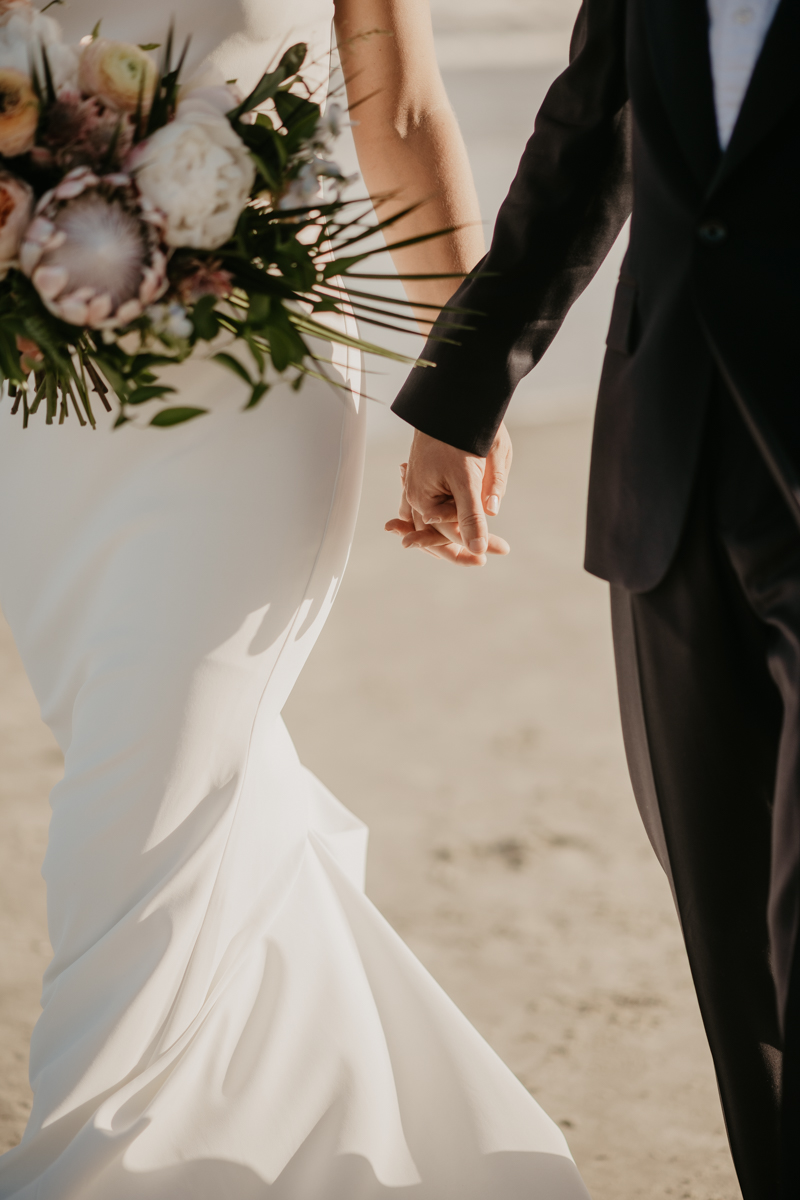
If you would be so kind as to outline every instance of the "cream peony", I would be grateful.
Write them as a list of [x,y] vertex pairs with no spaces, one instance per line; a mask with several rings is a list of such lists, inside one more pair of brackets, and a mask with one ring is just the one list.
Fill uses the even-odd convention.
[[197,89],[185,103],[179,104],[175,120],[157,131],[133,151],[125,167],[135,178],[141,194],[167,217],[166,243],[171,246],[215,250],[231,237],[240,214],[247,202],[255,177],[255,166],[244,144],[214,103],[205,102]]
[[156,82],[156,69],[150,57],[136,45],[96,38],[86,46],[81,55],[79,69],[79,88],[85,95],[96,96],[121,112],[132,113],[136,111],[141,93],[144,111],[149,111]]
[[60,91],[63,86],[77,86],[78,51],[63,42],[60,28],[57,22],[41,13],[31,5],[18,3],[0,9],[0,68],[16,70],[28,75],[32,61],[42,79],[43,75],[41,47],[46,51],[56,91]]
[[0,278],[4,278],[9,268],[16,265],[19,249],[25,232],[31,220],[33,201],[33,192],[27,183],[7,172],[0,170]]

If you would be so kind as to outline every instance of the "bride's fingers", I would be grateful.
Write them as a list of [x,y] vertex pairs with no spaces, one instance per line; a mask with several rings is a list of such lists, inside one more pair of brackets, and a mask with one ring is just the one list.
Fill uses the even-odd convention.
[[415,532],[415,525],[411,519],[394,518],[385,523],[384,527],[385,531],[397,533],[403,535]]
[[[403,547],[425,549],[434,551],[447,550],[445,557],[452,561],[463,561],[461,552],[466,551],[472,559],[485,561],[485,555],[473,555],[467,551],[460,539],[452,534],[452,526],[445,530],[438,526],[425,526],[420,529],[409,529],[407,525],[404,529],[398,528],[393,530],[401,534]],[[507,542],[495,535],[489,535],[487,553],[494,555],[503,556],[509,553],[510,548]]]
[[484,566],[486,562],[486,555],[475,555],[462,545],[449,542],[442,546],[429,549],[425,552],[436,558],[461,566]]
[[402,541],[404,548],[430,548],[454,544],[434,528],[429,526],[423,529],[411,531],[403,536]]
[[[411,519],[395,518],[385,523],[385,530],[396,534],[401,537],[404,548],[417,548],[460,565],[482,565],[485,561],[486,555],[474,555],[466,549],[460,539],[457,523],[445,523],[434,525],[428,525],[423,522],[417,513],[413,513]],[[496,535],[490,534],[486,554],[505,556],[510,550],[508,543]]]
[[422,531],[426,530],[430,527],[424,520],[419,512],[411,508],[411,516],[414,526],[417,531]]
[[[450,542],[463,547],[463,542],[458,524],[454,522],[445,522],[434,527],[442,532]],[[488,539],[487,553],[503,556],[510,552],[510,546],[505,540],[491,533]]]

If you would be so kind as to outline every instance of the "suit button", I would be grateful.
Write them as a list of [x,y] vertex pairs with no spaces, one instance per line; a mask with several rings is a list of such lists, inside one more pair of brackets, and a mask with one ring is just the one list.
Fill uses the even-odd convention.
[[699,226],[697,230],[698,237],[707,244],[711,245],[715,245],[724,241],[728,234],[727,228],[721,221],[715,220],[708,220]]

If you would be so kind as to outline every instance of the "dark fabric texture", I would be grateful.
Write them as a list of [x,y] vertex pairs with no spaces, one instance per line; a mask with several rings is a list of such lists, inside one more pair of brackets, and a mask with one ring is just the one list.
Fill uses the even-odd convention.
[[614,305],[597,409],[588,512],[586,566],[591,572],[634,591],[648,591],[662,579],[676,550],[692,488],[714,364],[745,407],[752,430],[790,504],[800,513],[800,377],[795,350],[800,308],[800,2],[781,0],[724,155],[716,135],[704,0],[585,0],[574,31],[570,65],[548,91],[514,181],[499,214],[490,251],[452,302],[473,314],[454,318],[444,313],[422,355],[437,367],[413,369],[393,408],[419,430],[473,453],[486,455],[516,386],[542,357],[570,307],[598,269],[632,206],[631,236]]
[[[745,1200],[796,1200],[800,1193],[800,974],[797,949],[800,920],[800,531],[731,397],[718,386],[709,415],[696,486],[678,551],[662,583],[646,595],[612,585],[612,613],[624,736],[638,805],[653,843],[665,856],[718,1079],[733,1156]],[[780,1089],[782,1057],[784,1099],[781,1117]]]

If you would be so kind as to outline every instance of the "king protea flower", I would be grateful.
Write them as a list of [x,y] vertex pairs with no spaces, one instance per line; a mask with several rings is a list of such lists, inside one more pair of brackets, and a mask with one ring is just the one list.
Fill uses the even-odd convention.
[[79,168],[67,174],[59,185],[41,198],[20,250],[20,268],[29,275],[49,311],[70,324],[104,329],[121,328],[133,321],[166,289],[166,258],[162,248],[164,216],[140,197],[129,176],[119,173],[100,177],[87,168]]

